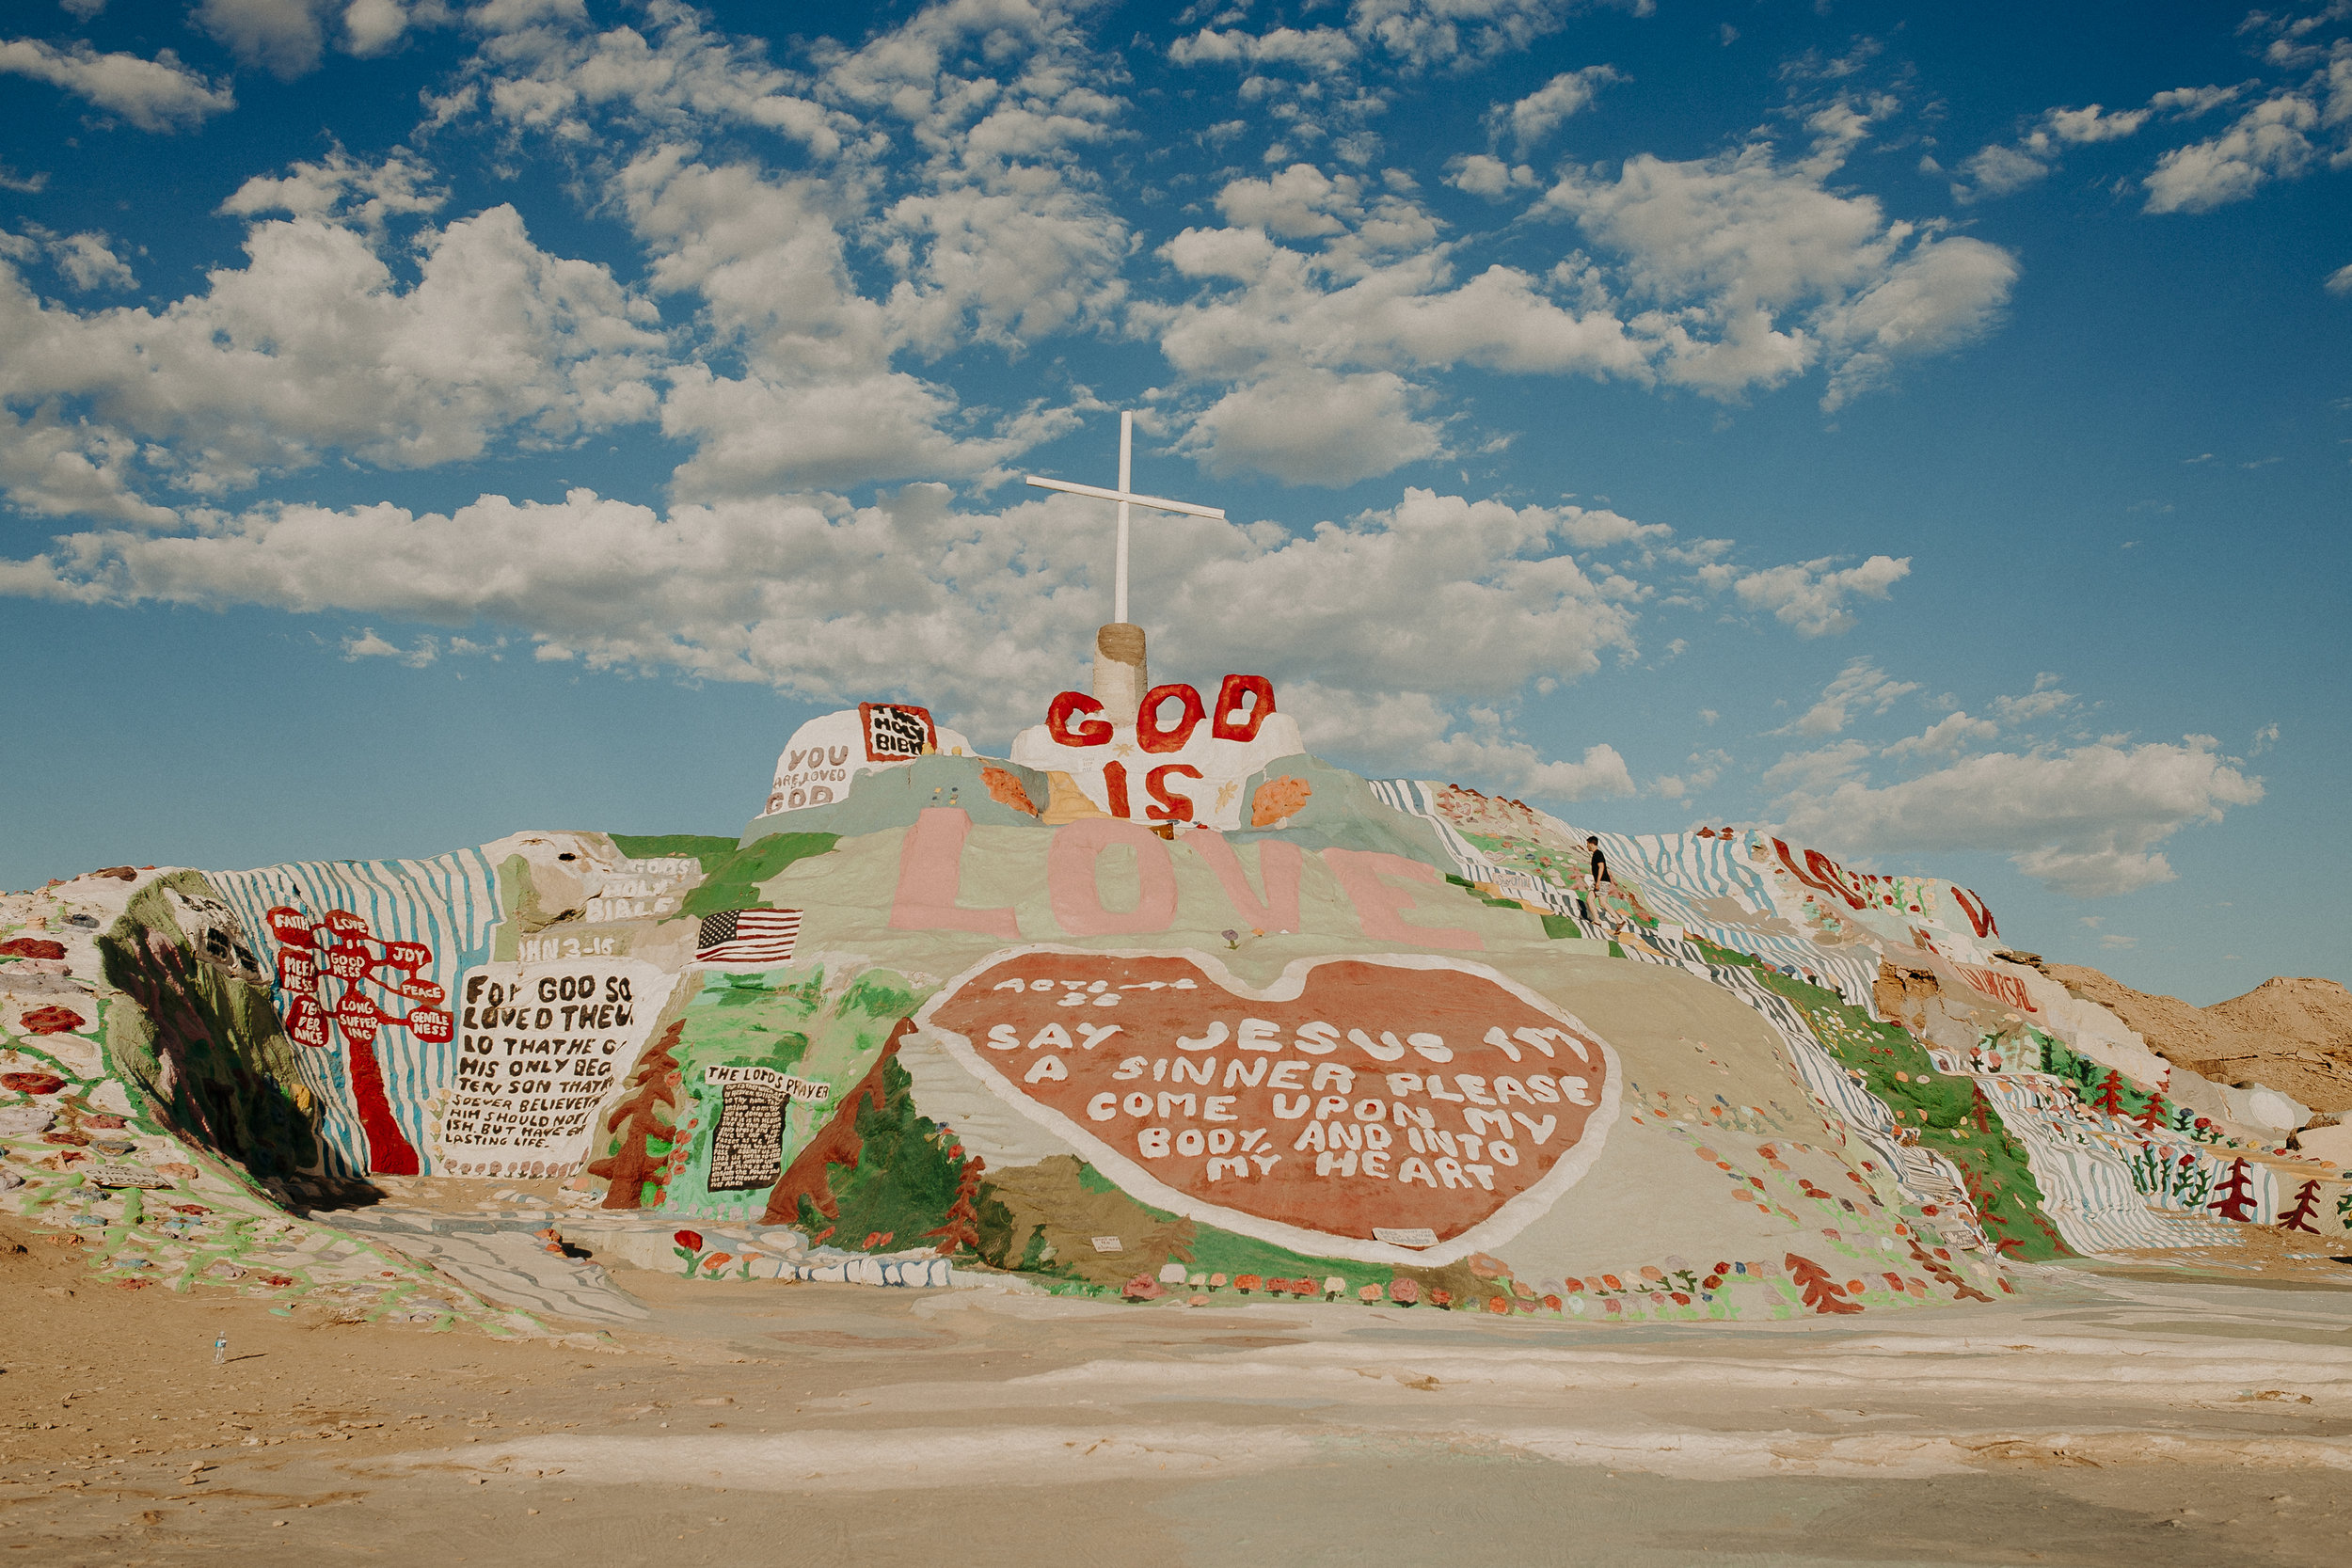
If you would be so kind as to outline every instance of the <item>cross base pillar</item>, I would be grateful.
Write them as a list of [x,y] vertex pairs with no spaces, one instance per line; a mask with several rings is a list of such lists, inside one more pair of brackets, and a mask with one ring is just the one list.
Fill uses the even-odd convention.
[[1143,628],[1131,623],[1114,622],[1098,628],[1093,671],[1093,695],[1104,706],[1104,717],[1115,726],[1125,727],[1135,724],[1141,701],[1149,687]]

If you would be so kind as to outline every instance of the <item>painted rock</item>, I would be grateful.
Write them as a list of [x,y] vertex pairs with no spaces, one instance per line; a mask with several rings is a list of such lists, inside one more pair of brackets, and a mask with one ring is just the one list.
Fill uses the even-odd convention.
[[1197,952],[1117,954],[1035,946],[998,956],[954,981],[928,1003],[915,1020],[984,1084],[1142,1201],[1308,1254],[1398,1263],[1444,1263],[1500,1243],[1550,1206],[1594,1163],[1615,1109],[1621,1077],[1613,1051],[1571,1015],[1486,965],[1422,954],[1299,959],[1263,991],[1239,985],[1214,957]]
[[61,943],[50,939],[21,937],[0,942],[0,957],[60,959],[66,958],[66,950]]
[[48,1095],[56,1093],[67,1087],[67,1081],[56,1073],[37,1069],[0,1073],[0,1087],[31,1095]]
[[44,1107],[27,1104],[0,1107],[0,1134],[12,1136],[37,1134],[47,1131],[54,1122],[54,1113]]
[[39,1036],[78,1031],[87,1027],[87,1021],[78,1013],[63,1006],[51,1005],[30,1009],[23,1013],[23,1024],[28,1034]]
[[89,1180],[98,1187],[118,1189],[124,1188],[156,1189],[169,1186],[169,1180],[152,1171],[135,1166],[110,1164],[98,1165],[87,1173]]

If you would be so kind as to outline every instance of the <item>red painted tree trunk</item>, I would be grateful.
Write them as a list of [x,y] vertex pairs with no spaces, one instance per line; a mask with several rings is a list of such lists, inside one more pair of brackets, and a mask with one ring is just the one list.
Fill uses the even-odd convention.
[[420,1157],[401,1131],[393,1116],[380,1062],[370,1043],[346,1037],[346,1062],[362,1129],[368,1145],[369,1173],[411,1176],[421,1173]]

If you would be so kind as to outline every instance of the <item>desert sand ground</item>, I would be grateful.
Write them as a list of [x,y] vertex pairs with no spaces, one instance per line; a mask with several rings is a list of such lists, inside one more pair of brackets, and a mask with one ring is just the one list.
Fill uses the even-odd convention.
[[739,1562],[1252,1564],[1287,1562],[2312,1564],[2340,1562],[2352,1540],[2352,1268],[2268,1284],[2170,1267],[2029,1271],[2026,1296],[1995,1305],[1762,1325],[1610,1327],[1349,1305],[1129,1306],[986,1292],[698,1281],[614,1268],[611,1282],[651,1310],[644,1330],[530,1341],[273,1313],[255,1300],[108,1288],[34,1232],[0,1240],[2,1553],[39,1564]]

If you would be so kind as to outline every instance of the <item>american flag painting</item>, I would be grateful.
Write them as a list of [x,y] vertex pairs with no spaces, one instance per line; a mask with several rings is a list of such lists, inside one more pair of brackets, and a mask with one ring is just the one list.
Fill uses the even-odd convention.
[[803,914],[799,910],[746,909],[723,911],[705,917],[699,928],[695,958],[697,963],[782,963],[791,958]]

